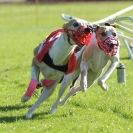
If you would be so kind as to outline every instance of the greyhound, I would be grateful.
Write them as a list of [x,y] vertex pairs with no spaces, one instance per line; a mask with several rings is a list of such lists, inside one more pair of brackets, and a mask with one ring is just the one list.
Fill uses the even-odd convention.
[[[111,25],[107,23],[106,22],[105,26],[96,26],[95,24],[94,29],[95,29],[91,37],[89,46],[85,46],[85,47],[84,51],[77,57],[81,59],[79,61],[82,63],[79,63],[80,65],[73,73],[65,75],[60,89],[56,100],[52,106],[50,110],[51,114],[52,113],[56,112],[57,106],[60,105],[64,105],[68,98],[72,95],[79,91],[85,91],[90,88],[93,83],[98,79],[98,85],[105,91],[109,90],[108,89],[108,87],[106,83],[105,83],[112,73],[117,66],[119,62],[119,49],[120,43],[118,39],[116,30],[114,25]],[[78,77],[79,75],[79,77],[74,84],[70,89],[70,90],[62,100],[61,101],[61,96],[62,96],[65,90],[71,83],[71,81],[73,81]],[[109,67],[108,68],[101,77],[99,77],[102,73],[105,67],[109,61],[111,62]],[[79,83],[80,80],[80,85]]]
[[39,98],[35,103],[28,111],[26,115],[26,118],[31,118],[32,116],[33,111],[45,100],[52,94],[56,86],[59,82],[65,73],[69,73],[73,72],[76,66],[76,59],[75,52],[74,52],[77,46],[80,46],[87,45],[89,42],[91,34],[90,29],[87,22],[78,20],[71,20],[63,25],[63,29],[60,29],[53,32],[46,39],[43,43],[35,48],[34,53],[35,54],[33,58],[32,68],[31,75],[31,80],[27,89],[24,95],[22,96],[21,101],[24,102],[28,101],[31,97],[36,88],[40,85],[39,82],[39,73],[41,72],[44,77],[44,78],[41,83],[42,87],[43,85],[43,90]]

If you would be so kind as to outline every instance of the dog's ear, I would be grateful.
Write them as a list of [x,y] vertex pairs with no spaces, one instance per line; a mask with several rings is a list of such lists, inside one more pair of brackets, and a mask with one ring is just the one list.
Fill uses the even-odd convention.
[[93,25],[94,32],[95,32],[101,27],[99,25]]
[[111,26],[115,28],[116,28],[116,25],[115,24],[105,23],[105,26]]
[[72,23],[76,21],[73,19],[67,22],[63,25],[63,29],[66,30],[70,28],[68,27],[70,27],[74,24]]
[[103,25],[107,26],[111,26],[111,24],[110,23],[106,23]]

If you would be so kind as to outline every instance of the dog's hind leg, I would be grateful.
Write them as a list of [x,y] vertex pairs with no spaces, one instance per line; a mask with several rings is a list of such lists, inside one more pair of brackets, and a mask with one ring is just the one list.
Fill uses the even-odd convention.
[[32,118],[32,115],[36,108],[38,108],[41,103],[49,98],[52,94],[56,86],[59,81],[57,80],[54,85],[50,88],[46,88],[48,89],[44,88],[40,96],[36,102],[34,102],[36,103],[31,106],[26,114],[26,118],[28,119]]
[[[74,85],[77,87],[72,87],[70,90],[62,100],[61,102],[60,100],[60,104],[63,105],[65,104],[69,97],[80,91],[82,91],[81,85],[80,87],[78,81],[79,82],[78,80],[81,80],[79,79],[76,81],[78,83],[75,83],[79,85],[77,86],[78,85]],[[94,82],[98,77],[100,74],[101,73],[97,73],[90,71],[92,70],[88,70],[88,74],[87,79],[88,84],[86,85],[88,85],[87,88],[88,89]]]
[[32,65],[31,76],[31,80],[25,93],[22,97],[21,100],[21,102],[25,102],[28,101],[37,87],[39,83],[39,79],[40,69],[36,64],[33,58]]

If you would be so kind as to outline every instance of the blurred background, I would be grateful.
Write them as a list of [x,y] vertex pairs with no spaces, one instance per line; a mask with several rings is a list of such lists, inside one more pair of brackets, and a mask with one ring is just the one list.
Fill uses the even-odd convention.
[[[77,2],[82,1],[87,1],[85,2],[90,1],[126,1],[124,0],[0,0],[0,2],[42,2],[40,3],[47,2],[64,2],[62,1],[67,2],[73,2],[73,1]],[[128,1],[133,1],[131,0],[125,0]]]

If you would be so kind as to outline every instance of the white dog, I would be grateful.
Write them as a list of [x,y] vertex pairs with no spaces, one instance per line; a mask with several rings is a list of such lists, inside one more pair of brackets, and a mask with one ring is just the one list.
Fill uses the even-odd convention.
[[[96,26],[95,29],[95,33],[94,31],[91,37],[90,44],[91,45],[86,46],[86,47],[83,52],[83,54],[78,56],[79,60],[80,59],[82,55],[82,59],[80,65],[80,70],[79,72],[79,68],[74,72],[71,74],[65,75],[60,89],[58,95],[58,96],[55,102],[52,106],[51,111],[51,113],[54,113],[56,111],[58,104],[63,105],[70,96],[74,94],[78,91],[86,91],[86,89],[90,87],[93,84],[103,71],[106,65],[109,61],[111,61],[110,65],[103,75],[98,79],[98,83],[101,87],[102,89],[107,91],[108,89],[108,87],[106,83],[105,82],[110,76],[118,64],[119,62],[119,43],[116,30],[114,27],[109,24],[105,24],[105,26]],[[64,99],[61,100],[61,96],[62,96],[65,90],[71,83],[71,81],[75,80],[78,76],[80,72],[80,85],[78,84],[79,80],[75,81],[78,83],[75,83],[75,87],[73,86],[64,98]]]
[[33,111],[45,100],[52,94],[56,86],[61,79],[65,73],[69,73],[73,72],[76,66],[76,59],[75,52],[74,52],[77,46],[81,46],[86,45],[89,43],[90,37],[90,29],[87,22],[78,20],[72,20],[65,24],[64,23],[63,29],[55,30],[57,31],[52,32],[44,42],[36,48],[35,47],[34,53],[35,55],[33,59],[31,76],[31,80],[27,89],[24,95],[22,96],[21,101],[24,102],[28,101],[37,87],[38,87],[39,81],[39,73],[41,72],[44,77],[43,81],[41,83],[42,87],[43,85],[43,90],[39,98],[36,102],[29,110],[26,115],[27,118],[31,118],[32,116]]

